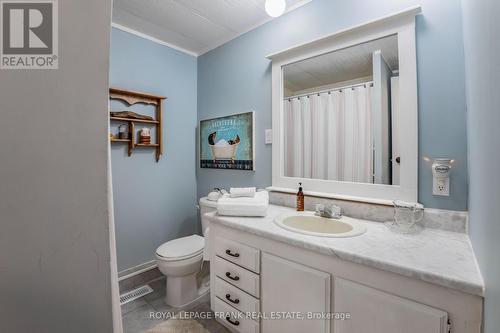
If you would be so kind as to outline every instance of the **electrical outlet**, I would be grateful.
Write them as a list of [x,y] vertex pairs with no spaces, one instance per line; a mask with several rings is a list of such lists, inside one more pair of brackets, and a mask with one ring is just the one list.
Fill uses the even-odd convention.
[[440,196],[449,196],[449,178],[445,178],[439,179],[434,178],[433,183],[433,195]]

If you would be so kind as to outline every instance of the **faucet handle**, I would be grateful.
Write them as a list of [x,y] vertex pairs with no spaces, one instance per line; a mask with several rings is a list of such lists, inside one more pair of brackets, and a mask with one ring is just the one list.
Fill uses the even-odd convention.
[[338,219],[342,217],[342,214],[341,207],[333,204],[327,206],[329,211],[330,216],[333,218]]
[[315,207],[315,212],[319,212],[324,210],[324,205],[322,204],[316,204]]
[[315,211],[316,215],[317,215],[328,218],[333,218],[338,219],[342,217],[341,211],[340,207],[333,204],[329,204],[325,205],[321,204],[317,204],[315,207]]

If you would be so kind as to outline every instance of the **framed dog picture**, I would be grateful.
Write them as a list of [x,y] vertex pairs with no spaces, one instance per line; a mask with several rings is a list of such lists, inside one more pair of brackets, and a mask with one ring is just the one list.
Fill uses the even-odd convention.
[[254,152],[255,148],[254,141],[254,128],[255,124],[254,117],[254,112],[248,112],[205,120],[201,120],[199,126],[199,135],[200,167],[205,168],[246,170],[254,171]]

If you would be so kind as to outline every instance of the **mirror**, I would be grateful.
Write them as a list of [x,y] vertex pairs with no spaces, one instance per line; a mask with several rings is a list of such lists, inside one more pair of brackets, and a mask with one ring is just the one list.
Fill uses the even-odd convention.
[[272,185],[268,190],[295,194],[300,181],[306,195],[390,205],[396,199],[414,202],[418,200],[418,114],[417,61],[415,34],[415,17],[421,12],[421,8],[417,6],[381,18],[357,25],[275,53],[268,56],[272,63]]
[[388,36],[305,59],[282,66],[283,150],[283,176],[288,177],[346,182],[391,185],[399,185],[401,163],[400,150],[399,95],[399,73],[398,38],[397,34]]

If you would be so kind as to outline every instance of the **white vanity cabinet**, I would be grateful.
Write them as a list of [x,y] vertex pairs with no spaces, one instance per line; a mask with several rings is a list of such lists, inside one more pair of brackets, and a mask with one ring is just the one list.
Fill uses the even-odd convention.
[[260,294],[261,288],[260,283],[261,279],[260,274],[260,250],[233,240],[222,237],[215,237],[211,255],[211,307],[218,317],[217,318],[221,323],[232,331],[238,333],[260,333],[260,318],[257,316],[260,312]]
[[[359,333],[363,332],[382,333],[448,333],[448,314],[444,311],[386,293],[377,290],[363,285],[339,278],[333,278],[334,293],[330,291],[331,279],[330,274],[263,252],[261,259],[262,263],[261,272],[261,310],[268,315],[274,313],[290,317],[279,320],[275,318],[262,321],[262,332],[313,333],[329,333],[332,325],[335,333]],[[334,311],[330,311],[330,298],[332,294]],[[300,312],[301,318],[293,318]],[[333,321],[334,316],[339,317]]]
[[[234,332],[241,333],[366,333],[480,333],[482,318],[482,297],[410,277],[342,259],[333,253],[323,254],[303,247],[295,242],[288,243],[252,233],[218,223],[212,223],[210,233],[214,237],[210,240],[211,262],[211,308],[219,316],[217,320]],[[269,222],[255,221],[260,226]]]
[[348,320],[334,320],[334,333],[341,333],[370,332],[373,333],[398,333],[402,332],[409,333],[448,333],[448,314],[444,311],[437,309],[399,297],[356,283],[339,278],[336,278],[334,285],[334,296],[335,312],[350,314]]
[[[313,333],[330,333],[330,321],[326,319],[309,319],[308,314],[322,314],[330,312],[330,274],[263,252],[261,259],[262,263],[261,272],[261,311],[270,317],[273,313],[283,317],[267,318],[262,321],[262,332]],[[296,318],[300,314],[301,318]]]

